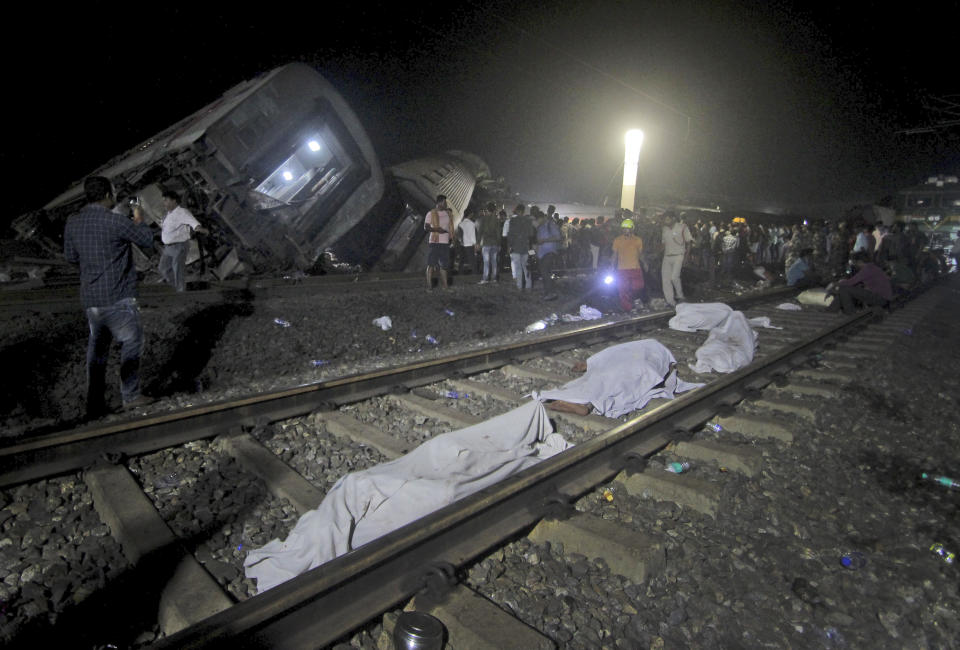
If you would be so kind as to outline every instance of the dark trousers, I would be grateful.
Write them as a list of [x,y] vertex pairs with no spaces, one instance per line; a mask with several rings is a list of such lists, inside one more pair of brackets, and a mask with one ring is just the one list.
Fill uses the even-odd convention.
[[476,264],[476,254],[474,246],[464,246],[461,248],[460,271],[462,273],[466,273],[471,274],[475,272]]
[[860,305],[867,306],[878,306],[883,305],[888,301],[881,296],[864,288],[857,286],[852,286],[840,285],[839,290],[839,298],[842,311],[846,314],[854,313],[858,309]]
[[143,345],[143,334],[138,306],[135,298],[125,298],[110,306],[89,308],[86,311],[90,331],[87,352],[87,412],[89,417],[97,417],[105,413],[105,372],[111,344],[114,339],[121,343],[121,360],[120,371],[122,400],[125,404],[140,396],[139,368]]
[[552,274],[557,265],[558,257],[558,253],[552,252],[538,258],[538,265],[542,279],[543,287],[545,294],[550,294],[554,292],[554,282],[552,278]]
[[641,268],[635,269],[622,269],[617,271],[617,277],[618,291],[621,308],[625,311],[632,309],[634,299],[640,294],[644,287],[644,274]]

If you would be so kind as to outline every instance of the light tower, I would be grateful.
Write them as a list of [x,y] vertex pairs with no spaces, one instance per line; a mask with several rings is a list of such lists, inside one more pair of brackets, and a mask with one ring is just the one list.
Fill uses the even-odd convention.
[[632,129],[625,133],[625,150],[623,183],[621,197],[621,207],[632,211],[635,207],[636,184],[638,173],[638,160],[644,137],[642,130]]

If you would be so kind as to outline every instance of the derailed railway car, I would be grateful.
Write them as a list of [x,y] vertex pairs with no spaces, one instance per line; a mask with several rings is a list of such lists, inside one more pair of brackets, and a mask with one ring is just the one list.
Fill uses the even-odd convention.
[[442,194],[447,197],[447,202],[453,217],[453,228],[457,227],[473,195],[478,175],[486,165],[474,155],[453,151],[404,162],[387,168],[388,178],[394,183],[405,201],[405,215],[394,226],[389,233],[383,254],[376,267],[383,269],[414,270],[425,268],[427,249],[423,226],[426,213],[434,207],[436,195]]
[[[327,251],[356,265],[373,266],[380,258],[390,234],[405,214],[404,202],[395,184],[385,176],[371,142],[357,117],[339,93],[311,66],[293,62],[235,86],[217,100],[92,172],[112,179],[121,197],[140,200],[150,218],[159,221],[163,213],[160,199],[163,188],[182,192],[185,205],[213,230],[212,243],[221,277],[244,264],[252,273],[313,267]],[[21,238],[35,238],[43,229],[53,243],[61,236],[66,217],[84,204],[82,183],[77,184],[38,211],[21,217],[14,225]],[[393,262],[401,266],[409,256],[408,251]]]

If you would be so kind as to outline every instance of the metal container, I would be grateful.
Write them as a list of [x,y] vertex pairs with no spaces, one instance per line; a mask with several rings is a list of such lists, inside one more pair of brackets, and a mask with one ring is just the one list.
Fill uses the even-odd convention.
[[393,637],[396,650],[442,650],[444,643],[444,626],[436,617],[420,612],[403,612],[399,617],[395,627]]

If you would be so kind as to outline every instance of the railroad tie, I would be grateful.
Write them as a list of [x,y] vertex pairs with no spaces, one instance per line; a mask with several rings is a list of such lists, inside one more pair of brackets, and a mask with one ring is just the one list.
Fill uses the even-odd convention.
[[843,369],[816,368],[818,369],[803,368],[791,371],[789,376],[791,379],[795,377],[799,378],[832,383],[837,384],[845,384],[855,380],[862,374],[853,368]]
[[401,406],[410,409],[428,417],[446,422],[457,427],[466,427],[481,423],[483,419],[440,404],[432,400],[411,394],[402,394],[398,395],[389,395],[390,399]]
[[384,433],[373,427],[339,411],[317,411],[311,414],[310,418],[322,423],[328,432],[336,436],[347,439],[366,445],[375,449],[388,459],[395,459],[407,453],[411,447],[410,443]]
[[103,521],[109,526],[114,537],[121,545],[128,560],[135,566],[143,560],[157,565],[149,568],[169,573],[170,577],[160,596],[158,619],[163,634],[170,635],[232,606],[231,599],[197,560],[185,550],[126,468],[121,466],[109,466],[84,471],[84,481],[92,492],[94,506]]
[[504,648],[519,648],[535,650],[547,650],[556,647],[551,640],[467,587],[457,586],[447,596],[442,604],[423,608],[416,598],[404,609],[411,611],[421,611],[433,615],[443,623],[446,629],[450,646],[459,650],[500,650]]
[[750,477],[759,474],[762,464],[762,454],[759,449],[746,445],[731,445],[709,440],[700,440],[698,441],[682,441],[675,444],[670,450],[678,456],[704,462],[715,462],[722,468],[738,472]]
[[726,417],[718,417],[713,420],[727,430],[738,433],[750,438],[767,439],[774,439],[789,444],[793,442],[793,432],[778,420],[761,416],[749,416],[738,414]]
[[505,375],[513,377],[537,379],[558,385],[562,385],[576,378],[575,376],[547,371],[534,368],[529,368],[512,364],[507,364],[500,369]]
[[320,506],[324,494],[252,436],[248,434],[218,438],[218,444],[248,470],[263,480],[269,491],[276,496],[288,500],[301,515]]
[[716,486],[708,481],[656,470],[630,475],[622,472],[614,479],[631,495],[663,501],[670,501],[715,518],[717,509],[719,505]]
[[800,400],[787,396],[779,396],[767,395],[765,391],[759,398],[751,401],[750,404],[763,409],[777,411],[800,417],[809,423],[815,422],[816,416],[816,406],[808,401]]
[[565,520],[541,520],[527,536],[534,542],[562,543],[566,554],[579,553],[591,558],[603,558],[613,574],[620,574],[640,585],[650,576],[661,573],[665,565],[665,548],[661,541],[617,523],[586,513],[578,513]]
[[496,385],[465,379],[450,380],[456,390],[472,394],[484,395],[497,400],[511,404],[518,404],[527,400],[528,396],[523,395]]
[[833,398],[838,394],[836,389],[817,383],[793,379],[791,375],[786,384],[782,385],[771,384],[765,388],[765,390],[777,393],[807,396],[821,398]]

